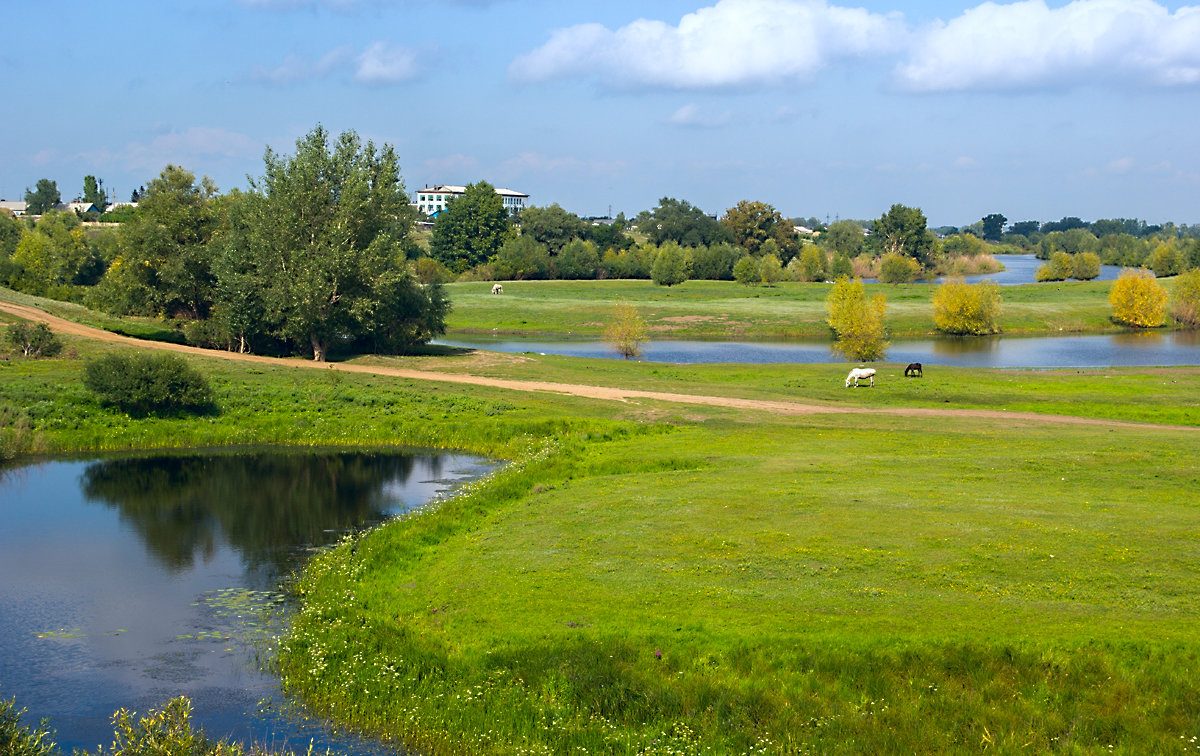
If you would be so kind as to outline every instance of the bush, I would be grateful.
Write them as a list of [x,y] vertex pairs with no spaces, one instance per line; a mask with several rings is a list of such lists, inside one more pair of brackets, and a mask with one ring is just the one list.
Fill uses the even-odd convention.
[[1036,282],[1055,281],[1062,281],[1071,277],[1074,271],[1073,255],[1057,250],[1050,255],[1049,262],[1038,267],[1035,273]]
[[945,333],[961,335],[980,335],[997,333],[999,329],[997,321],[1000,310],[1001,298],[998,285],[991,280],[974,285],[966,284],[962,278],[948,280],[936,289],[932,298],[935,325],[937,329]]
[[612,320],[604,333],[604,340],[626,359],[639,357],[641,351],[641,346],[646,340],[644,323],[635,306],[624,302],[620,302],[614,305]]
[[1083,252],[1075,255],[1073,260],[1072,277],[1079,280],[1092,280],[1098,277],[1101,271],[1101,261],[1098,254],[1091,252]]
[[55,743],[50,739],[54,736],[47,729],[47,723],[44,719],[36,729],[21,724],[20,719],[25,710],[17,710],[14,700],[0,700],[0,754],[7,756],[58,756],[59,752]]
[[1171,302],[1171,315],[1181,324],[1188,327],[1200,327],[1200,269],[1193,269],[1179,275],[1176,279]]
[[686,255],[683,250],[678,244],[668,241],[661,246],[656,257],[650,271],[651,278],[656,284],[668,287],[682,283],[688,280],[688,268]]
[[826,300],[829,317],[828,323],[838,337],[833,349],[852,361],[871,361],[883,358],[888,343],[885,339],[884,313],[886,308],[886,297],[878,294],[871,302],[866,299],[862,281],[857,279],[839,278]]
[[1187,260],[1183,252],[1174,243],[1164,243],[1158,245],[1148,258],[1148,265],[1157,277],[1167,277],[1179,274],[1187,267]]
[[1114,283],[1110,291],[1109,300],[1113,308],[1113,320],[1119,323],[1137,327],[1159,327],[1164,321],[1168,293],[1157,281],[1151,271],[1144,269],[1125,269]]
[[800,254],[790,262],[788,268],[792,272],[794,280],[808,282],[817,282],[825,280],[825,264],[824,253],[815,246],[807,245],[803,249]]
[[213,393],[206,379],[180,356],[165,354],[154,355],[114,353],[86,362],[84,372],[84,382],[86,387],[100,396],[103,402],[116,406],[132,415],[167,414],[182,412],[205,412],[213,409]]
[[735,280],[743,285],[748,286],[758,280],[758,263],[756,259],[750,255],[746,255],[738,260],[733,269],[733,273]]
[[879,268],[879,279],[881,283],[897,284],[911,282],[921,273],[921,266],[915,259],[895,252],[891,252],[884,255],[880,261]]
[[453,280],[454,276],[444,264],[430,257],[420,257],[415,264],[415,270],[418,280],[423,284],[444,284]]
[[759,263],[759,276],[762,283],[771,286],[783,279],[783,269],[779,258],[772,254],[768,254],[761,259]]
[[45,323],[15,323],[8,328],[7,341],[12,348],[28,358],[52,357],[61,352],[63,346],[61,342]]

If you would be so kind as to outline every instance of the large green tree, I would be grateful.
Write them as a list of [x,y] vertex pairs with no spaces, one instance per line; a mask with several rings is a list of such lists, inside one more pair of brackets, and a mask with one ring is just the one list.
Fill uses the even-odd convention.
[[836,253],[851,258],[858,256],[864,249],[866,237],[862,223],[852,220],[839,220],[830,225],[819,239],[821,245],[831,249]]
[[1004,215],[997,213],[992,213],[982,218],[982,239],[989,241],[998,242],[1002,239],[1004,224],[1008,221]]
[[889,211],[875,221],[870,239],[875,252],[881,255],[891,252],[914,258],[922,267],[928,267],[935,248],[935,236],[927,227],[927,221],[921,209],[894,204]]
[[212,303],[213,279],[209,244],[217,224],[214,199],[217,193],[216,185],[206,175],[198,183],[193,173],[179,166],[168,165],[149,185],[139,201],[138,213],[121,225],[119,253],[92,298],[93,303],[112,312],[198,319],[207,316]]
[[551,256],[557,255],[566,244],[576,239],[587,239],[590,233],[591,226],[574,214],[564,209],[556,203],[546,207],[529,207],[520,214],[521,235],[530,237],[535,241],[545,246]]
[[647,235],[650,242],[656,245],[661,245],[669,241],[688,247],[709,246],[722,242],[733,242],[733,236],[729,229],[687,201],[664,197],[654,209],[639,214],[637,224],[639,230]]
[[486,262],[496,255],[510,234],[510,218],[493,186],[484,180],[466,187],[463,195],[451,202],[436,220],[430,244],[430,255],[455,273],[461,273],[468,269]]
[[794,256],[796,246],[793,226],[772,206],[764,202],[741,200],[733,207],[727,210],[720,223],[730,230],[736,244],[752,254],[759,254],[762,244],[770,239],[775,241],[785,262]]
[[[252,182],[243,206],[231,212],[229,230],[218,265],[220,304],[231,323],[249,323],[254,308],[261,306],[272,333],[294,345],[311,348],[314,360],[325,361],[332,342],[345,341],[378,350],[397,351],[443,332],[447,304],[439,286],[421,287],[408,272],[403,244],[414,219],[393,147],[363,143],[352,130],[334,140],[320,125],[296,142],[295,155],[280,155],[269,149],[264,156],[265,174]],[[247,286],[263,288],[263,298],[241,296]]]
[[55,181],[43,178],[38,180],[33,191],[27,188],[25,194],[26,212],[31,215],[41,215],[51,209],[62,200]]

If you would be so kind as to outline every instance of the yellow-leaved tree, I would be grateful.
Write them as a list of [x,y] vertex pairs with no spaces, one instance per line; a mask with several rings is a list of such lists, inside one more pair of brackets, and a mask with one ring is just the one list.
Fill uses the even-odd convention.
[[646,340],[646,330],[644,322],[635,306],[626,302],[619,302],[613,306],[612,318],[604,333],[604,340],[626,359],[635,358],[640,355],[642,345]]
[[1200,269],[1194,268],[1176,277],[1172,295],[1170,311],[1172,316],[1181,324],[1188,327],[1200,327]]
[[828,323],[838,337],[833,348],[847,359],[854,361],[872,361],[882,359],[888,345],[885,336],[884,314],[886,309],[886,297],[880,293],[868,302],[862,280],[839,277],[826,300],[829,316]]
[[936,328],[945,333],[960,335],[985,335],[999,332],[998,320],[1001,304],[1001,297],[998,286],[994,281],[986,280],[975,285],[968,284],[960,277],[948,279],[936,289],[932,298],[933,311]]
[[1110,290],[1109,300],[1113,310],[1112,318],[1116,322],[1136,327],[1158,327],[1164,323],[1168,294],[1165,288],[1157,281],[1153,272],[1143,269],[1124,269]]

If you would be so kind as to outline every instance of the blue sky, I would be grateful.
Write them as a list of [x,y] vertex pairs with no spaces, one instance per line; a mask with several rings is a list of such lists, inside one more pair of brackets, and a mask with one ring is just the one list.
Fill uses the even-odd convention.
[[264,147],[287,153],[316,124],[395,146],[409,191],[434,183],[467,184],[481,179],[528,193],[534,205],[558,204],[581,215],[634,214],[671,195],[718,214],[742,199],[763,200],[790,216],[875,218],[896,202],[923,208],[932,225],[965,225],[997,211],[1011,220],[1120,217],[1200,223],[1200,7],[1136,0],[972,4],[939,0],[906,6],[881,0],[841,4],[809,0],[712,0],[584,3],[556,0],[177,0],[84,7],[68,1],[6,4],[0,72],[5,83],[0,121],[0,199],[18,199],[43,176],[55,180],[66,199],[80,193],[85,174],[97,175],[124,200],[172,162],[213,178],[222,190],[246,186],[246,175],[261,176]]

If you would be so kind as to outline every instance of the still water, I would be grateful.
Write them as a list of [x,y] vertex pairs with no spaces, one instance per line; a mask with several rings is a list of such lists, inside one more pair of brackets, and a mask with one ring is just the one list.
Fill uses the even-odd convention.
[[[1048,261],[1038,259],[1034,254],[1024,254],[1020,255],[995,255],[995,259],[1005,266],[1005,270],[995,273],[969,276],[965,277],[966,282],[973,283],[987,279],[993,281],[1002,286],[1010,285],[1031,284],[1036,282],[1036,269]],[[1094,280],[1107,281],[1116,280],[1122,270],[1121,266],[1103,265],[1099,276]]]
[[[902,363],[919,362],[928,365],[1009,368],[1044,368],[1200,365],[1200,331],[1177,331],[1107,335],[1040,337],[983,337],[893,341],[887,351],[885,361]],[[643,344],[643,361],[683,364],[718,363],[841,363],[843,358],[832,352],[830,342],[739,342],[658,340]],[[533,339],[459,336],[438,341],[442,345],[515,353],[533,353],[620,359],[612,347],[603,341]]]
[[391,753],[389,749],[345,735],[334,735],[291,710],[274,677],[259,670],[258,655],[286,612],[279,586],[311,549],[334,542],[344,533],[408,512],[491,470],[493,464],[472,456],[360,452],[312,453],[264,449],[253,453],[194,453],[81,461],[50,461],[0,471],[0,698],[15,698],[31,724],[47,716],[63,751],[112,743],[111,714],[122,706],[142,713],[184,693],[193,700],[195,721],[211,735],[304,751],[309,744],[359,755]]

